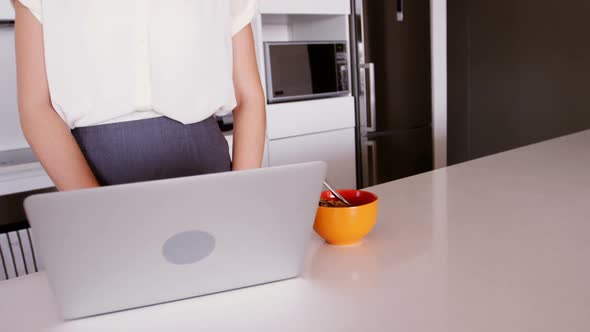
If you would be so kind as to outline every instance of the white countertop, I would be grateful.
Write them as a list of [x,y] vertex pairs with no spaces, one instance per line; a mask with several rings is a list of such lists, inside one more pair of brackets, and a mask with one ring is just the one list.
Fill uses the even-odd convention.
[[308,250],[303,278],[64,323],[59,321],[44,273],[0,283],[0,324],[2,331],[128,331],[133,329],[155,331],[292,331],[523,332],[590,331],[590,143],[590,131],[584,132],[372,188],[381,198],[379,224],[362,246],[346,248],[326,247],[316,237]]
[[53,183],[42,167],[40,163],[36,162],[34,163],[24,164],[13,167],[0,168],[0,196],[36,190],[41,189],[54,187]]

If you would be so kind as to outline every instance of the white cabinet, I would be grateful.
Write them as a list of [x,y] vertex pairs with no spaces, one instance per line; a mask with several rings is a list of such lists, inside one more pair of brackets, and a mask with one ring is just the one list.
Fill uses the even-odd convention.
[[269,166],[274,166],[320,160],[326,161],[328,165],[328,181],[338,188],[345,189],[356,188],[355,110],[353,96],[323,99],[267,105],[267,118],[269,146]]
[[329,98],[267,105],[267,112],[268,136],[270,140],[302,135],[355,127],[355,113],[354,98],[350,96],[345,97]]
[[233,136],[231,135],[225,135],[225,138],[228,143],[230,156],[233,160]]
[[262,14],[335,14],[346,15],[350,14],[350,0],[260,0],[260,10]]
[[[270,166],[276,166],[320,160],[326,161],[328,165],[327,180],[338,188],[356,188],[355,100],[351,95],[341,97],[299,101],[267,105],[267,118],[268,160]],[[293,41],[348,40],[349,28],[350,0],[260,0],[261,17],[258,32],[262,37],[262,41]],[[261,73],[264,78],[265,68],[261,66]]]
[[274,140],[269,141],[269,158],[270,166],[277,166],[296,163],[321,160],[327,162],[328,166],[328,172],[327,179],[334,187],[342,189],[352,189],[356,188],[356,167],[355,132],[354,128],[348,128],[339,130]]

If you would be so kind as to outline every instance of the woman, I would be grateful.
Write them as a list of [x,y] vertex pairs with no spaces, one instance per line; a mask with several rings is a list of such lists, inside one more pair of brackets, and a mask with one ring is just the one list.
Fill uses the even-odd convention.
[[[60,191],[192,175],[261,167],[265,133],[265,103],[257,69],[252,31],[250,23],[256,11],[256,0],[14,0],[16,13],[16,41],[19,113],[24,134],[45,169]],[[233,165],[230,160],[228,146],[213,117],[229,113],[234,110],[234,132]]]

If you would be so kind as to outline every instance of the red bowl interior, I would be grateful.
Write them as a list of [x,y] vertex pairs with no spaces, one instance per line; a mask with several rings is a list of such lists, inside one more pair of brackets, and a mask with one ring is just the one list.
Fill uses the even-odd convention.
[[[379,198],[374,194],[366,191],[358,190],[336,190],[341,195],[347,200],[354,206],[360,206],[375,202]],[[325,191],[321,193],[321,198],[332,200],[339,200],[329,191]]]

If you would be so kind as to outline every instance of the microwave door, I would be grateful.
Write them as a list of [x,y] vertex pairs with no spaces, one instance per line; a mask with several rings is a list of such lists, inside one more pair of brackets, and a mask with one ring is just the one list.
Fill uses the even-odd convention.
[[283,98],[311,95],[313,93],[311,68],[309,54],[306,45],[275,45],[271,46],[270,59],[272,71],[272,93],[274,97]]
[[296,99],[299,96],[308,96],[313,94],[312,77],[309,54],[306,45],[300,44],[293,45],[285,44],[274,44],[268,46],[267,57],[267,61],[270,65],[266,72],[271,75],[266,79],[270,83],[268,89],[271,102],[278,101],[287,101]]
[[267,68],[267,88],[270,103],[320,98],[348,94],[348,66],[346,54],[346,45],[342,42],[268,42],[265,47]]

